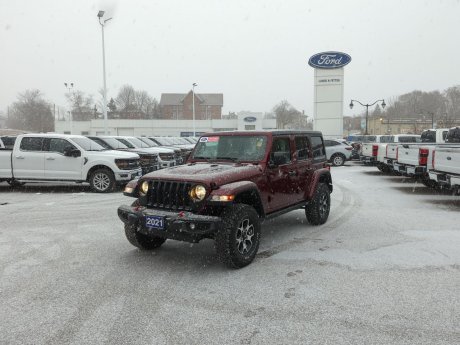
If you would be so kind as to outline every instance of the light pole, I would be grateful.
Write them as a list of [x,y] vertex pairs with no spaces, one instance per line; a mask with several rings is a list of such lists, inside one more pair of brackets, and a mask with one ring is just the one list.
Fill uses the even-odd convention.
[[194,89],[196,85],[198,84],[194,83],[192,85],[192,107],[193,125],[193,137],[197,136],[196,135],[195,120],[195,96]]
[[354,105],[353,102],[356,102],[365,107],[366,107],[366,127],[364,135],[368,135],[368,109],[369,107],[374,105],[379,102],[382,102],[381,107],[384,109],[386,105],[384,100],[382,99],[383,100],[378,100],[370,104],[364,104],[357,100],[351,100],[350,104],[349,105],[350,109],[352,109]]
[[104,127],[104,131],[105,135],[108,135],[107,126],[107,102],[106,77],[105,56],[105,50],[104,31],[104,27],[106,23],[107,22],[113,18],[109,18],[104,20],[102,18],[104,15],[105,11],[99,11],[97,15],[99,22],[101,26],[102,34],[102,46],[103,68],[103,105]]
[[[73,124],[72,113],[71,107],[69,113],[70,121],[70,133],[72,136],[73,128]],[[65,82],[64,84],[67,89],[68,89],[68,92],[71,96],[71,90],[73,89],[74,85],[74,83],[69,83]],[[72,108],[72,98],[71,100],[71,106]]]

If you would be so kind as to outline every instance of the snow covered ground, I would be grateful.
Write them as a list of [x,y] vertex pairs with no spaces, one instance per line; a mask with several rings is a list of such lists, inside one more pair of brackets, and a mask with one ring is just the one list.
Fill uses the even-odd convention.
[[431,190],[410,179],[382,174],[375,168],[348,163],[343,167],[333,168],[334,191],[330,218],[325,225],[318,227],[307,225],[303,211],[299,210],[263,224],[262,244],[256,261],[242,270],[230,270],[216,261],[212,240],[196,244],[168,241],[156,252],[141,252],[129,244],[116,214],[117,205],[133,201],[120,193],[92,194],[87,186],[33,186],[13,191],[4,183],[0,183],[0,344],[460,344],[460,197]]

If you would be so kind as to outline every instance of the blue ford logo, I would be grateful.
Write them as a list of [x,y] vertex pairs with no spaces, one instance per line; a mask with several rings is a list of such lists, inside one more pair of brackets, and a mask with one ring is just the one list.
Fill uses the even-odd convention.
[[339,52],[330,51],[328,52],[324,52],[313,55],[309,60],[309,65],[315,68],[330,69],[339,68],[344,66],[351,62],[351,57],[347,54]]
[[244,120],[246,122],[254,122],[258,119],[255,117],[245,117]]

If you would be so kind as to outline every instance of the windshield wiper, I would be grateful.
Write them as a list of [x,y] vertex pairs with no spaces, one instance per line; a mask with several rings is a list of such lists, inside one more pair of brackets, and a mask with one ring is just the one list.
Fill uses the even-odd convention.
[[221,159],[225,160],[238,161],[239,159],[235,157],[228,157],[218,156],[220,157],[216,157],[215,160]]

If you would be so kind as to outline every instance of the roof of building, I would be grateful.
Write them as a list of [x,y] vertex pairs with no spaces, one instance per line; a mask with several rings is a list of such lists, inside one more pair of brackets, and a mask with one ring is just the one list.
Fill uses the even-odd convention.
[[[193,91],[188,92],[190,93],[161,93],[160,106],[171,105],[182,105],[184,100],[188,94],[189,94]],[[223,106],[223,93],[195,93],[196,97],[204,104],[209,105],[216,105]]]

